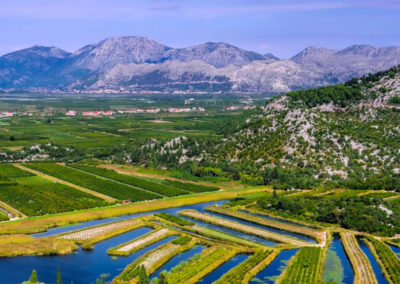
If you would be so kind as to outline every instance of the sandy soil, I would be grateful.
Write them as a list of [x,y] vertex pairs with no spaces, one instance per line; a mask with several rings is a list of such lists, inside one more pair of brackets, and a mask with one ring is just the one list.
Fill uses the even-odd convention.
[[141,238],[126,245],[116,250],[116,251],[123,252],[127,252],[137,247],[139,247],[147,243],[151,243],[151,241],[158,238],[168,234],[169,230],[167,229],[162,229],[150,234],[143,238]]

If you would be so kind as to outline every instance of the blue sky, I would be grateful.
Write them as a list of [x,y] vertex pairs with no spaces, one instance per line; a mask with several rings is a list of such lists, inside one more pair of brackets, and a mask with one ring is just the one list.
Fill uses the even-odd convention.
[[210,41],[225,41],[243,48],[263,53],[272,53],[281,58],[291,57],[308,46],[321,46],[331,48],[343,48],[353,44],[367,44],[378,46],[400,45],[400,0],[239,0],[0,0],[0,55],[16,50],[34,45],[58,46],[68,51],[73,51],[87,44],[93,43],[110,36],[131,35],[146,36],[172,47],[184,47]]

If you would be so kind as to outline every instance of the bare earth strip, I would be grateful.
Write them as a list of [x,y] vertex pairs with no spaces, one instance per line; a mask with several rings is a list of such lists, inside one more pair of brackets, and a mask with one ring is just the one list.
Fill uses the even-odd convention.
[[0,202],[0,207],[4,208],[5,210],[9,212],[16,217],[28,217],[25,215],[21,212],[7,204],[1,201]]
[[264,230],[254,227],[227,220],[198,212],[194,210],[184,210],[179,212],[181,215],[199,220],[217,225],[239,231],[245,233],[258,236],[259,237],[278,242],[291,244],[297,246],[310,246],[310,244],[302,241],[279,234]]
[[147,236],[134,241],[116,250],[118,252],[127,252],[132,250],[145,244],[152,242],[153,239],[157,239],[162,237],[168,234],[170,230],[166,229],[161,229],[157,231],[148,235]]
[[343,233],[340,233],[345,251],[349,258],[353,268],[355,276],[354,280],[354,284],[377,284],[377,281],[371,267],[369,261],[359,246],[355,237],[354,234],[347,232]]
[[19,164],[12,164],[15,166],[25,171],[29,172],[46,179],[55,182],[62,184],[92,195],[100,198],[110,202],[114,202],[117,200],[116,199],[98,192],[90,190],[74,184],[54,177],[35,170],[28,168],[25,167]]
[[133,226],[133,225],[141,223],[141,221],[136,219],[129,219],[131,220],[127,220],[110,224],[109,225],[101,226],[96,227],[71,233],[63,235],[62,234],[59,238],[77,241],[83,241],[95,238],[100,236],[103,235],[117,231],[126,227]]
[[163,258],[169,258],[169,256],[175,255],[175,251],[180,249],[180,247],[181,246],[170,243],[161,248],[157,250],[156,250],[147,256],[146,258],[141,264],[145,267],[146,271],[153,271],[152,267]]

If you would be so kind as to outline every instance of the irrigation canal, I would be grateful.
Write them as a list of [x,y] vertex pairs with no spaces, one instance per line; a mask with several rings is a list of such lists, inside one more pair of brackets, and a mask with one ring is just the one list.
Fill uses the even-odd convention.
[[[33,269],[37,270],[39,280],[49,284],[56,283],[57,275],[57,268],[60,268],[63,283],[85,284],[94,282],[104,274],[108,281],[119,275],[126,266],[145,253],[177,237],[172,236],[140,250],[127,257],[112,257],[106,254],[108,249],[141,236],[149,232],[151,228],[140,228],[95,244],[93,251],[85,251],[81,249],[71,254],[51,256],[29,256],[6,258],[0,258],[0,284],[11,284],[20,283],[28,279]],[[35,237],[50,236],[75,230],[116,221],[163,212],[175,215],[180,211],[186,209],[191,209],[221,218],[232,220],[239,223],[286,235],[311,242],[315,241],[302,235],[283,231],[255,224],[242,220],[207,211],[205,207],[212,205],[220,205],[227,201],[216,201],[146,212],[99,220],[95,220],[62,227],[50,228],[47,232],[31,235]],[[268,280],[279,276],[286,263],[298,250],[287,250],[281,252],[272,263],[256,275],[255,279],[262,279],[263,282],[256,282],[252,281],[249,283],[274,283]],[[233,258],[203,278],[200,282],[204,284],[212,283],[228,271],[246,259],[248,255],[238,255]],[[276,245],[276,243],[254,236],[196,220],[189,219],[199,225],[249,240],[272,246]],[[203,248],[199,246],[174,257],[154,273],[151,278],[156,277],[162,270],[170,270],[181,262],[187,260]],[[345,270],[351,269],[349,261],[342,263]]]

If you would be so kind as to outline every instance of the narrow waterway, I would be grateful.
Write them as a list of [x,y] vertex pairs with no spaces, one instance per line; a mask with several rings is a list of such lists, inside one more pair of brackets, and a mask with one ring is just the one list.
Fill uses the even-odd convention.
[[285,250],[280,253],[270,264],[249,281],[249,284],[273,284],[275,281],[281,274],[286,268],[289,261],[298,251],[298,249],[293,249],[291,250]]
[[400,259],[400,247],[394,246],[393,245],[389,245],[389,246],[394,253],[396,254],[399,259]]
[[39,281],[48,284],[56,283],[57,275],[57,268],[60,268],[63,283],[67,283],[82,284],[95,283],[96,279],[101,277],[102,274],[107,275],[106,279],[110,280],[120,274],[125,267],[140,256],[149,251],[176,238],[176,236],[172,236],[136,252],[128,257],[122,257],[114,258],[106,254],[107,249],[141,236],[151,231],[151,228],[144,227],[115,237],[102,242],[95,245],[93,251],[85,251],[81,249],[74,253],[66,255],[48,256],[33,256],[6,258],[0,258],[0,284],[12,284],[21,283],[26,280],[28,280],[33,269],[37,270],[38,277]]
[[340,237],[334,236],[332,241],[327,252],[325,263],[324,271],[322,280],[327,281],[335,282],[339,284],[352,284],[354,279],[354,273],[350,262],[344,250]]

